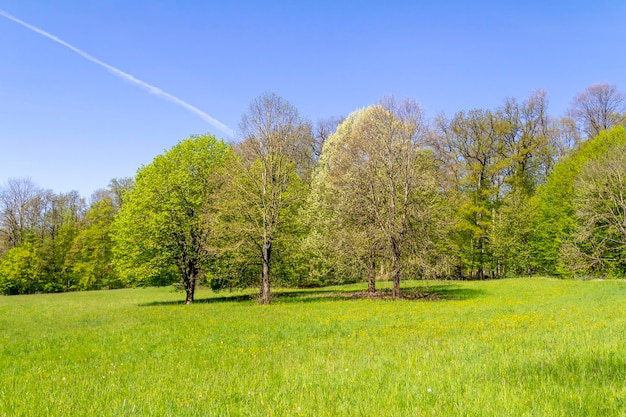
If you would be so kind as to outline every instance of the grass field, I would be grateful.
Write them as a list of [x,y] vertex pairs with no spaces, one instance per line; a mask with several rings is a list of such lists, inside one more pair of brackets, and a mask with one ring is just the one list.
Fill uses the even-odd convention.
[[403,285],[437,294],[436,300],[396,301],[328,297],[330,292],[364,290],[364,285],[289,293],[276,297],[274,305],[263,307],[238,293],[199,291],[196,305],[180,305],[183,295],[168,288],[158,288],[11,297],[0,297],[0,416],[434,416],[626,416],[626,281],[567,281],[535,278],[477,282],[410,282]]

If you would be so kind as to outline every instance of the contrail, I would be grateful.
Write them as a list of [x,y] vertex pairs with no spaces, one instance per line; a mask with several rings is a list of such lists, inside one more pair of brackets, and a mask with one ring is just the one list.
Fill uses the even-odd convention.
[[229,136],[234,137],[233,130],[196,107],[164,91],[159,88],[137,78],[88,54],[76,47],[49,33],[37,27],[23,21],[0,9],[0,15],[33,31],[53,41],[66,47],[82,57],[106,69],[114,75],[140,87],[149,92],[172,102],[194,113],[210,124]]

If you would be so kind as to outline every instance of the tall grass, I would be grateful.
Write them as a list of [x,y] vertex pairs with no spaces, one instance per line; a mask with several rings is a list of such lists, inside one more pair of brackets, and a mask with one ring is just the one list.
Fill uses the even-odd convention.
[[0,297],[0,416],[341,416],[548,416],[626,416],[626,283],[621,281],[563,281],[551,279],[512,279],[482,282],[411,282],[406,285],[439,295],[435,301],[393,301],[328,297],[330,291],[362,291],[362,285],[278,295],[273,305],[264,308],[242,294],[199,292],[197,304],[188,307],[179,303],[183,295],[161,288],[10,297]]

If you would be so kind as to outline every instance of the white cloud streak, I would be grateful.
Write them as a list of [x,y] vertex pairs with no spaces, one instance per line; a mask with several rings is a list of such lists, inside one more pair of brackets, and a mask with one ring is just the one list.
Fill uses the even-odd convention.
[[114,75],[124,80],[136,85],[150,93],[165,99],[199,116],[208,123],[229,136],[234,138],[234,131],[222,123],[196,107],[182,100],[175,96],[164,91],[159,88],[137,78],[88,54],[76,47],[49,33],[35,26],[25,22],[6,12],[0,8],[0,15],[33,31],[71,50],[85,59],[94,63],[106,69]]

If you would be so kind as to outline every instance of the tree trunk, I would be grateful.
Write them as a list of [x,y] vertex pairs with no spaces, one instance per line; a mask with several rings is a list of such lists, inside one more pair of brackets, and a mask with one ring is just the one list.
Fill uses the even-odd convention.
[[193,274],[186,279],[185,278],[186,295],[186,299],[185,304],[189,305],[193,303],[194,299],[195,289],[195,285],[196,281],[195,274]]
[[376,292],[375,284],[376,270],[376,263],[374,259],[371,259],[368,266],[369,266],[368,271],[368,293],[372,294]]
[[393,273],[393,288],[392,295],[394,299],[399,299],[400,297],[400,270],[394,268]]
[[271,244],[266,242],[263,246],[263,259],[262,276],[261,291],[261,295],[260,304],[267,305],[271,303],[270,286],[270,266]]
[[397,243],[394,242],[392,246],[392,261],[391,268],[392,272],[393,288],[392,295],[394,299],[400,298],[400,288],[401,272],[400,251]]

